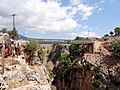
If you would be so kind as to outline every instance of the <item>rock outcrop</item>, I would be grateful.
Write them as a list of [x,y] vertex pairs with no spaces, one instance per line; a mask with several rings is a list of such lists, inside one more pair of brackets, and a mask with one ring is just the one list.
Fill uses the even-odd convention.
[[48,57],[48,62],[50,59],[53,63],[55,65],[59,58],[64,54],[69,54],[69,46],[67,45],[62,45],[54,44],[52,47],[52,49]]
[[[14,59],[10,61],[10,58],[9,61],[11,63],[6,63],[5,66],[5,71],[4,75],[0,75],[0,86],[1,90],[51,90],[50,85],[51,82],[48,71],[47,70],[44,65],[40,64],[39,65],[31,66],[26,63],[23,64],[23,63],[18,60],[16,59],[18,58],[12,58]],[[18,63],[15,63],[13,62],[18,61]]]
[[[120,90],[120,59],[114,55],[114,52],[112,46],[112,41],[116,39],[114,38],[109,38],[106,40],[102,40],[98,48],[97,47],[95,53],[92,54],[88,53],[84,53],[82,57],[80,56],[74,59],[72,63],[68,62],[68,58],[67,61],[64,60],[60,62],[64,62],[62,63],[58,63],[58,67],[57,65],[53,70],[55,69],[56,70],[55,75],[56,75],[54,79],[53,83],[57,88],[57,90]],[[78,65],[76,66],[72,66],[74,63]],[[79,68],[83,68],[77,71],[75,70]],[[89,62],[89,64],[86,64],[86,62]]]

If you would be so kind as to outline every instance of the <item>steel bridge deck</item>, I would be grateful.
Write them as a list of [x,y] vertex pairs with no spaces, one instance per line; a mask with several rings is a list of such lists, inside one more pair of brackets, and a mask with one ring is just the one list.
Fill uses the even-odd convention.
[[82,40],[72,40],[58,39],[37,39],[38,43],[41,44],[93,44],[94,42],[93,41],[88,39]]

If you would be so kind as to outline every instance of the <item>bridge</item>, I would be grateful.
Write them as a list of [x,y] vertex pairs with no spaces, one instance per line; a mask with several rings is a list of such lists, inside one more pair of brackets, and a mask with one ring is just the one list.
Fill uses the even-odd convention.
[[94,42],[93,41],[89,39],[79,40],[73,40],[59,39],[36,39],[36,41],[40,44],[78,44],[87,45],[87,52],[90,53],[94,53]]
[[94,42],[93,41],[89,39],[81,40],[73,40],[59,39],[36,39],[39,43],[40,44],[93,44]]

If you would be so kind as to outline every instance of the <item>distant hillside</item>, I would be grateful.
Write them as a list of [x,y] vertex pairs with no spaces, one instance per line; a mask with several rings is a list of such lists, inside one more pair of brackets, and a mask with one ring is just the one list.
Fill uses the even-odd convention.
[[22,35],[18,35],[20,36],[16,39],[18,40],[21,39],[25,40],[29,38],[27,37]]

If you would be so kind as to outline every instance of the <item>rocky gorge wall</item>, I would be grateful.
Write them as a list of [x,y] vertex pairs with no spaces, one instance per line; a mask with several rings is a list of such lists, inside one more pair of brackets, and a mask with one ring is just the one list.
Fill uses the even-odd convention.
[[21,62],[16,58],[12,58],[12,60],[9,59],[9,62],[11,63],[6,63],[5,67],[5,71],[4,75],[0,75],[0,90],[51,90],[51,82],[48,71],[47,71],[46,67],[42,64],[37,65],[33,66],[31,66],[26,63],[24,64]]
[[[57,62],[58,67],[56,67],[56,76],[54,77],[53,86],[54,84],[57,88],[57,90],[119,90],[120,88],[120,60],[113,55],[112,53],[107,50],[102,46],[100,46],[97,52],[96,52],[92,54],[85,53],[83,57],[80,57],[76,58],[72,64],[77,63],[75,64],[79,64],[78,66],[74,66],[67,64],[70,62],[67,62],[69,59],[67,61],[63,60],[64,61],[66,61],[62,63]],[[74,71],[75,67],[77,67],[79,66],[83,69],[77,70],[79,71]],[[87,60],[90,64],[85,64]],[[83,63],[81,58],[84,58]],[[58,49],[57,49],[53,51],[60,50]],[[63,50],[63,49],[64,48],[60,49]],[[55,54],[54,52],[53,55]],[[63,52],[62,54],[64,55]]]

